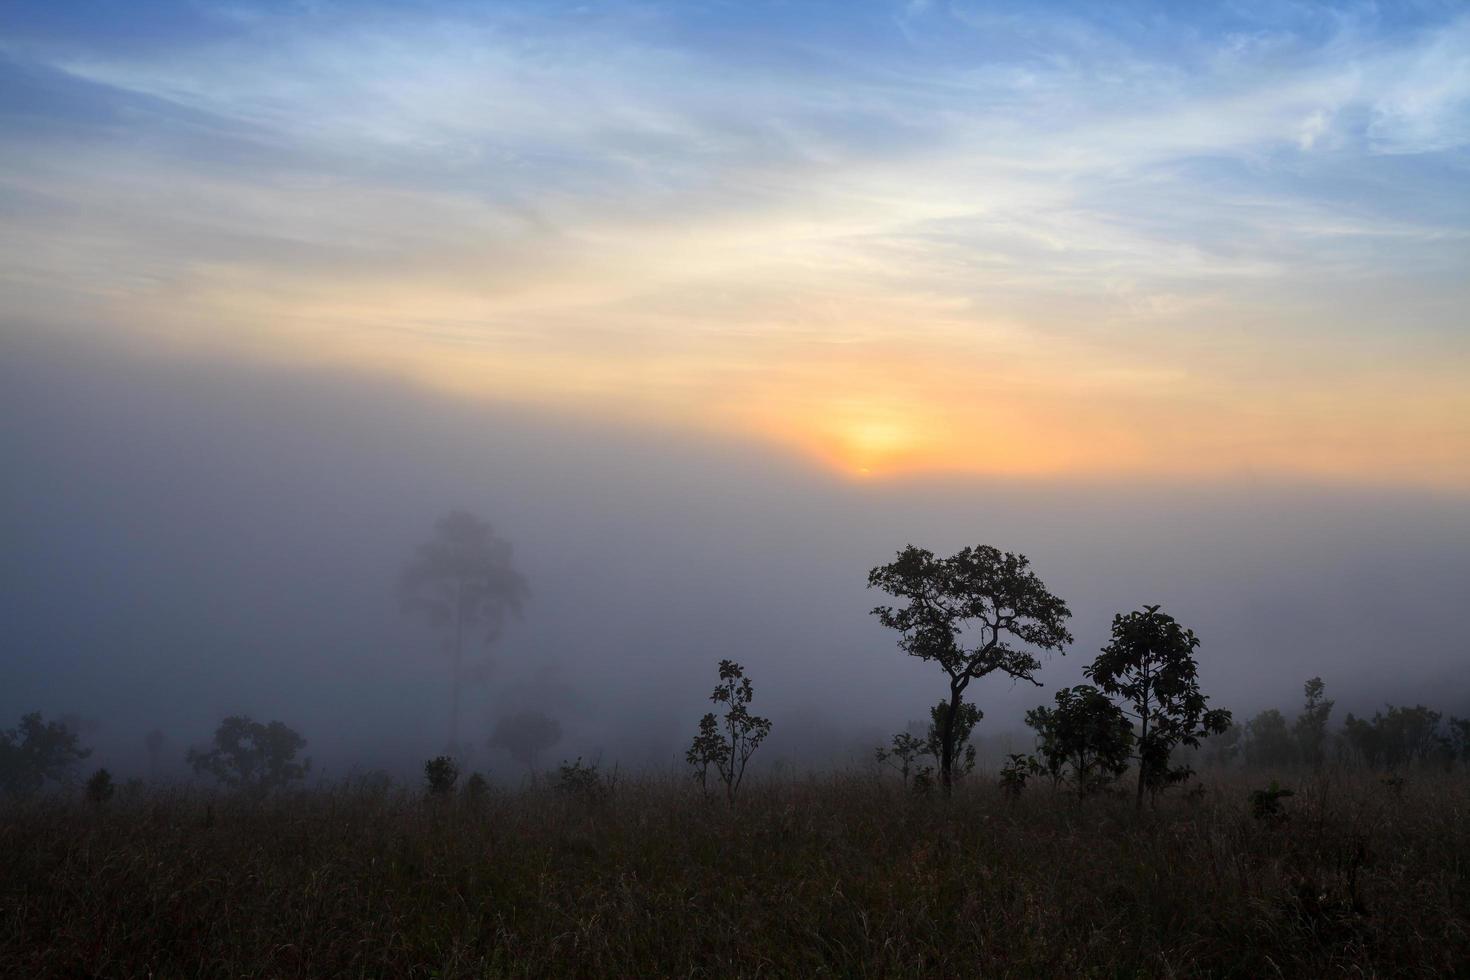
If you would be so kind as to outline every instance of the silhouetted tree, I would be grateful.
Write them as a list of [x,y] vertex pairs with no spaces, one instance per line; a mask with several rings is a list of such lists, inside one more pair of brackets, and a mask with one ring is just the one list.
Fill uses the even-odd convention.
[[490,525],[468,513],[457,510],[436,522],[434,536],[422,545],[402,571],[397,588],[404,611],[422,618],[440,635],[451,659],[452,693],[449,723],[451,755],[459,752],[460,701],[468,634],[488,645],[498,636],[508,614],[518,614],[529,590],[522,576],[512,567],[512,545],[496,536]]
[[504,748],[519,762],[531,772],[536,772],[541,752],[556,745],[562,737],[562,731],[559,723],[540,710],[521,712],[498,720],[488,743],[491,748]]
[[1325,760],[1328,735],[1328,723],[1335,701],[1325,699],[1325,685],[1320,677],[1313,677],[1304,684],[1305,701],[1302,712],[1295,721],[1293,728],[1299,754],[1303,762],[1315,768],[1320,767]]
[[1265,709],[1246,723],[1245,759],[1248,765],[1272,768],[1292,765],[1296,757],[1297,744],[1284,716],[1278,709]]
[[62,782],[66,780],[76,763],[90,755],[92,750],[80,746],[78,732],[60,721],[44,722],[39,711],[22,715],[17,727],[0,732],[0,791],[7,795],[25,795],[36,792],[48,782]]
[[[924,756],[932,757],[937,765],[941,760],[944,732],[948,727],[949,701],[941,699],[930,711],[930,719],[923,738],[907,732],[893,736],[890,748],[879,747],[875,753],[876,760],[899,771],[906,787],[912,772],[926,785],[931,783],[934,770],[932,766],[916,764]],[[970,740],[972,732],[983,716],[983,712],[972,703],[962,703],[952,729],[956,747],[953,769],[955,779],[974,770],[977,749]]]
[[1206,708],[1207,699],[1200,691],[1193,652],[1200,644],[1192,630],[1184,629],[1156,605],[1113,618],[1111,642],[1084,671],[1105,694],[1122,700],[1139,727],[1135,751],[1139,767],[1137,805],[1141,807],[1146,788],[1155,793],[1171,784],[1187,780],[1193,773],[1187,766],[1171,767],[1169,761],[1176,745],[1198,747],[1201,736],[1225,731],[1231,723],[1230,711]]
[[1023,646],[1062,651],[1073,640],[1064,623],[1071,615],[1065,603],[1047,590],[1024,557],[985,546],[967,547],[949,558],[938,558],[930,551],[909,545],[890,563],[870,570],[868,584],[906,602],[901,606],[878,606],[872,611],[885,626],[900,632],[899,646],[906,654],[938,663],[949,678],[949,697],[944,730],[940,732],[940,775],[946,794],[951,790],[957,741],[955,721],[960,719],[964,692],[972,680],[997,672],[1036,683],[1034,673],[1041,665],[1035,654]]
[[1450,744],[1453,758],[1463,764],[1470,764],[1470,719],[1463,719],[1452,716],[1448,723]]
[[86,782],[85,794],[88,801],[98,805],[105,803],[113,797],[115,788],[112,777],[109,771],[104,768],[98,768]]
[[750,713],[749,706],[753,698],[753,685],[740,665],[724,658],[719,665],[719,682],[708,700],[726,706],[723,721],[712,712],[703,716],[686,758],[703,790],[708,791],[707,776],[712,767],[725,786],[728,803],[734,804],[750,758],[771,731],[771,720]]
[[310,759],[296,761],[297,754],[307,745],[305,738],[282,722],[258,723],[246,716],[229,716],[219,723],[209,749],[190,748],[185,759],[196,773],[206,774],[233,788],[263,793],[303,778],[310,767]]
[[459,769],[453,758],[445,754],[428,760],[424,767],[425,778],[429,793],[437,797],[446,797],[452,793],[459,774]]
[[875,758],[878,763],[887,765],[899,772],[904,786],[907,788],[910,776],[916,765],[919,758],[928,753],[929,749],[927,741],[906,731],[892,736],[891,747],[886,748],[881,746],[875,750]]
[[983,712],[973,703],[961,702],[952,726],[949,721],[951,702],[941,699],[930,711],[931,718],[925,742],[927,752],[939,763],[942,759],[945,733],[949,732],[953,747],[952,758],[952,774],[955,779],[972,772],[975,766],[976,748],[971,739],[973,731],[983,717]]
[[1133,728],[1123,711],[1095,687],[1079,685],[1055,693],[1055,707],[1039,706],[1025,714],[1026,724],[1036,731],[1040,768],[1057,782],[1069,777],[1080,793],[1096,792],[1128,769],[1133,743]]
[[1386,712],[1376,712],[1372,720],[1357,718],[1351,712],[1345,718],[1343,734],[1347,743],[1360,760],[1372,768],[1386,767],[1391,770],[1445,756],[1449,753],[1451,741],[1437,731],[1442,715],[1422,705],[1411,707],[1397,707],[1389,705]]

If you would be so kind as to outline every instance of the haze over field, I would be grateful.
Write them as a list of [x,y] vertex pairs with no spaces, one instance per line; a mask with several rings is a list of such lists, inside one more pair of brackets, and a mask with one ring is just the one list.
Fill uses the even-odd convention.
[[765,762],[855,759],[937,700],[943,684],[872,620],[865,573],[911,541],[943,553],[980,542],[1023,552],[1073,611],[1074,655],[1045,664],[1045,691],[992,678],[974,687],[981,744],[1018,730],[1021,712],[1080,679],[1114,612],[1158,602],[1200,634],[1203,683],[1219,706],[1292,708],[1303,679],[1321,674],[1345,710],[1420,701],[1461,714],[1470,704],[1464,602],[1470,586],[1470,20],[1460,4],[1136,5],[874,4],[477,4],[425,3],[13,3],[0,19],[0,727],[28,709],[95,720],[98,759],[127,773],[143,765],[142,732],[161,727],[176,758],[228,712],[287,720],[306,734],[319,771],[414,767],[442,748],[448,683],[442,658],[393,597],[397,570],[445,512],[464,507],[511,541],[532,595],[468,696],[465,731],[482,745],[495,719],[524,704],[545,707],[567,731],[558,753],[665,766],[682,756],[720,657],[745,663],[775,728]]

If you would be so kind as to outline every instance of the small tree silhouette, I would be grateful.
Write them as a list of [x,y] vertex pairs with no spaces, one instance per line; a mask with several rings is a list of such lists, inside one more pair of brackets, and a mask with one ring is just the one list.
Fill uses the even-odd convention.
[[1245,724],[1244,755],[1248,765],[1266,768],[1280,768],[1290,766],[1296,761],[1298,744],[1292,733],[1285,717],[1278,709],[1264,709]]
[[920,757],[929,753],[929,747],[927,741],[907,732],[893,735],[890,748],[878,747],[875,751],[875,759],[880,764],[887,765],[900,773],[904,787],[908,786],[911,773]]
[[1320,677],[1313,677],[1304,684],[1305,701],[1302,712],[1295,721],[1293,728],[1299,755],[1303,762],[1314,768],[1320,768],[1325,760],[1328,734],[1328,723],[1335,701],[1325,699],[1325,685]]
[[[930,711],[931,719],[923,738],[907,732],[893,736],[890,748],[879,747],[875,752],[876,760],[899,771],[906,787],[911,773],[932,780],[933,766],[917,766],[918,759],[924,756],[931,756],[937,764],[941,759],[944,734],[948,727],[949,701],[941,700]],[[955,780],[973,771],[976,757],[976,749],[970,738],[974,728],[983,717],[983,712],[973,704],[961,703],[952,731],[956,749],[953,767]],[[962,752],[958,750],[959,745],[964,747]]]
[[1470,764],[1470,719],[1463,719],[1451,716],[1448,723],[1450,744],[1453,759],[1464,764]]
[[459,774],[458,766],[450,756],[442,755],[428,760],[424,767],[425,778],[430,794],[437,797],[446,797],[452,793]]
[[1061,651],[1073,640],[1064,623],[1071,615],[1064,601],[1052,594],[1029,568],[1028,558],[986,546],[967,547],[949,558],[938,558],[930,551],[909,545],[890,563],[870,570],[868,584],[906,602],[903,606],[880,606],[871,610],[884,626],[900,632],[899,648],[909,655],[938,662],[949,678],[950,693],[939,748],[941,782],[947,794],[952,786],[964,692],[972,680],[997,672],[1033,682],[1041,663],[1027,647]]
[[703,791],[708,792],[708,774],[712,767],[725,786],[727,800],[733,807],[750,758],[772,729],[772,721],[749,713],[749,705],[753,697],[753,685],[740,665],[725,658],[719,665],[719,682],[710,696],[710,701],[727,706],[722,722],[712,711],[701,719],[699,729],[686,756]]
[[1140,728],[1136,743],[1139,766],[1137,805],[1141,807],[1146,789],[1155,794],[1169,785],[1187,780],[1194,772],[1186,766],[1169,767],[1172,750],[1180,744],[1198,748],[1200,737],[1225,731],[1231,723],[1230,711],[1206,708],[1207,699],[1200,691],[1193,652],[1200,644],[1196,636],[1154,605],[1123,615],[1115,615],[1112,626],[1112,641],[1084,671],[1105,694],[1122,699]]
[[1039,706],[1025,714],[1026,724],[1036,731],[1040,768],[1057,783],[1069,778],[1081,794],[1096,792],[1119,777],[1128,768],[1133,742],[1132,726],[1123,711],[1093,686],[1079,685],[1055,693],[1055,707]]
[[114,794],[115,786],[110,772],[104,768],[99,768],[89,778],[86,784],[85,793],[87,800],[93,804],[100,805],[111,799]]
[[90,755],[92,750],[80,746],[78,733],[74,727],[58,721],[44,722],[39,711],[23,715],[17,727],[0,732],[0,791],[7,795],[27,795],[41,789],[48,781],[61,782],[68,779],[76,763]]
[[307,745],[305,737],[278,720],[263,724],[244,716],[230,716],[221,721],[214,735],[212,745],[207,751],[191,747],[186,754],[186,761],[198,773],[211,775],[226,786],[258,793],[264,793],[303,778],[310,768],[310,758],[296,762],[296,756]]

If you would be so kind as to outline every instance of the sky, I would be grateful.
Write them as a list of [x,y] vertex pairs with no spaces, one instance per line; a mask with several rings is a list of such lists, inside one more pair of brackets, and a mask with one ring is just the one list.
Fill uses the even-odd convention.
[[1470,347],[1462,322],[1470,292],[1470,13],[1460,4],[499,3],[10,3],[0,15],[0,297],[12,321],[156,350],[391,375],[470,397],[767,441],[854,477],[920,473],[1217,478],[1253,473],[1386,486],[1470,488]]
[[1081,678],[1114,613],[1157,602],[1199,632],[1206,690],[1225,708],[1295,710],[1303,680],[1321,674],[1344,711],[1423,701],[1462,716],[1470,707],[1463,620],[1470,570],[1470,15],[1462,3],[899,3],[31,2],[0,5],[0,728],[27,709],[89,718],[118,772],[137,771],[144,730],[162,727],[176,757],[230,711],[288,720],[308,734],[321,772],[384,764],[408,773],[442,746],[447,668],[391,595],[397,570],[444,512],[465,507],[512,542],[532,598],[488,655],[466,711],[484,766],[512,768],[481,744],[497,716],[544,704],[566,730],[565,755],[677,764],[722,656],[746,662],[774,728],[771,759],[862,759],[944,693],[938,669],[903,657],[873,617],[865,573],[911,541],[944,554],[979,542],[1021,552],[1073,610],[1074,648],[1045,664],[1042,690],[995,679],[973,687],[986,752],[1014,745],[1023,712]]

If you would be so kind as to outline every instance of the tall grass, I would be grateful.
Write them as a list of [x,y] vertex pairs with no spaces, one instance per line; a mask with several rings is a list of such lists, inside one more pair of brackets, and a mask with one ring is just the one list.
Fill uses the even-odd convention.
[[1211,781],[1197,798],[1178,794],[1139,814],[1127,799],[1077,799],[1041,786],[1009,801],[989,782],[971,776],[951,800],[915,798],[890,781],[854,774],[751,785],[734,811],[681,780],[625,778],[611,795],[597,798],[545,789],[492,793],[484,800],[427,800],[415,792],[342,786],[255,800],[190,792],[148,792],[95,807],[80,800],[39,800],[0,808],[0,975],[10,977],[254,976],[531,977],[558,976],[1395,976],[1470,974],[1470,781],[1462,776],[1415,776],[1397,793],[1368,774],[1338,773],[1300,780],[1281,820],[1256,820],[1246,798],[1264,779],[1239,774]]

